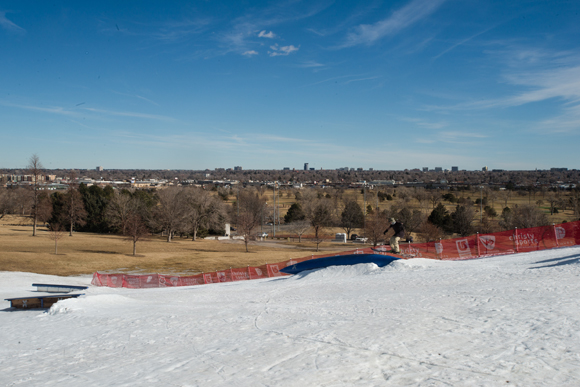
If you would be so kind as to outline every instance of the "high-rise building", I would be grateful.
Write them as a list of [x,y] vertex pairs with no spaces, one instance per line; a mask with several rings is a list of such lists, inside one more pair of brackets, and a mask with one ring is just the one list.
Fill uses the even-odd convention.
[[103,171],[103,167],[101,166],[97,166],[96,169],[96,171]]
[[456,166],[452,166],[451,171],[454,172],[458,172],[458,167]]
[[243,167],[242,169],[242,166],[234,166],[234,171],[242,171]]
[[304,170],[307,171],[309,167],[309,163],[304,163]]

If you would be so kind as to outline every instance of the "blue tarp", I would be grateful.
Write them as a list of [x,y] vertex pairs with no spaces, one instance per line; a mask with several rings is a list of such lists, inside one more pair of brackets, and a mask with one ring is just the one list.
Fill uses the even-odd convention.
[[288,274],[296,274],[303,271],[324,268],[330,266],[352,265],[364,263],[375,263],[377,266],[382,267],[387,265],[393,261],[401,258],[387,255],[371,254],[351,254],[349,255],[342,255],[309,260],[292,265],[280,270],[281,271]]

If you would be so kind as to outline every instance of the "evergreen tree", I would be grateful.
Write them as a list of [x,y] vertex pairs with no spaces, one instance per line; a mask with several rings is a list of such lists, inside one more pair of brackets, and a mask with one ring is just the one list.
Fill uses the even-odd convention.
[[347,238],[350,239],[350,235],[353,229],[363,227],[364,223],[364,215],[360,206],[356,201],[352,200],[348,200],[345,204],[344,208],[341,214],[341,219],[340,226],[345,230],[347,234]]
[[288,210],[284,218],[285,223],[290,223],[296,221],[300,221],[305,219],[305,215],[301,205],[298,203],[293,203]]
[[445,231],[449,231],[451,228],[452,220],[450,215],[445,206],[440,202],[431,213],[428,218],[429,222]]

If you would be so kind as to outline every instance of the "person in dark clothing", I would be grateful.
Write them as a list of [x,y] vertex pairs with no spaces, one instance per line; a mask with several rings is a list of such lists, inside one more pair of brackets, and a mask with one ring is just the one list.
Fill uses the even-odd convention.
[[394,229],[394,235],[390,239],[391,252],[396,254],[400,253],[399,242],[405,235],[405,229],[403,223],[397,221],[393,218],[389,218],[390,225],[384,232],[385,235],[390,229]]

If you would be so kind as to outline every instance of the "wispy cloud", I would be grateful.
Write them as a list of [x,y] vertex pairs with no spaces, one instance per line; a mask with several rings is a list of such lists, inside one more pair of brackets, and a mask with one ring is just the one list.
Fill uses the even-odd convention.
[[26,33],[25,29],[17,25],[13,22],[9,20],[6,16],[7,11],[0,11],[0,27],[10,32],[15,33],[21,34]]
[[73,116],[79,114],[68,109],[58,106],[52,106],[48,107],[28,105],[15,104],[7,102],[0,101],[0,105],[35,111],[43,112],[62,115]]
[[456,43],[451,46],[443,51],[439,54],[434,57],[433,60],[436,60],[442,56],[458,47],[487,32],[495,27],[496,26],[494,26],[485,29],[475,34]]
[[392,13],[392,15],[374,24],[362,24],[353,29],[347,36],[344,43],[339,47],[342,48],[365,44],[366,45],[371,45],[383,38],[389,36],[394,35],[425,18],[438,9],[445,0],[414,0],[402,8]]
[[304,87],[313,86],[325,83],[333,82],[342,85],[346,85],[353,82],[369,80],[381,78],[381,76],[368,76],[368,74],[352,74],[348,75],[341,76],[328,78],[312,83],[301,86],[299,87]]
[[505,52],[500,52],[508,66],[501,77],[502,82],[511,87],[513,91],[504,96],[460,103],[446,106],[428,106],[423,110],[448,111],[475,110],[506,108],[521,106],[533,103],[538,103],[550,100],[554,102],[557,110],[559,105],[559,112],[554,117],[544,120],[539,124],[540,128],[550,128],[563,131],[580,130],[580,55],[568,52],[550,52],[539,49],[519,49],[511,47]]
[[83,110],[113,116],[132,117],[137,118],[150,119],[164,121],[176,121],[174,118],[165,116],[149,114],[141,113],[126,111],[114,111],[101,109],[91,108],[83,108]]
[[113,90],[112,92],[116,94],[130,97],[140,99],[157,106],[161,106],[158,103],[152,100],[147,98],[140,95],[134,94],[124,93],[116,91]]
[[429,129],[440,129],[447,126],[449,125],[445,122],[434,122],[423,119],[417,118],[403,117],[399,117],[399,120],[407,122],[415,123],[418,126]]
[[286,56],[290,54],[299,50],[300,46],[296,47],[293,45],[285,46],[281,46],[281,47],[277,44],[269,47],[273,51],[269,51],[269,55],[273,57],[274,56]]
[[354,82],[358,82],[372,80],[377,79],[383,77],[381,76],[374,76],[372,77],[361,78],[353,79],[349,80],[344,82],[344,84],[348,84]]
[[326,65],[312,60],[310,61],[303,62],[301,63],[296,65],[296,67],[303,68],[319,68],[326,67]]
[[205,18],[200,19],[173,21],[167,22],[151,35],[156,39],[168,42],[175,42],[190,38],[190,37],[204,32],[211,23],[211,19]]
[[443,131],[445,132],[440,132],[439,135],[448,138],[454,138],[452,139],[459,138],[487,138],[488,136],[484,134],[476,132],[454,131]]
[[267,38],[272,39],[276,37],[276,36],[272,31],[268,32],[265,31],[267,30],[263,30],[259,32],[258,37]]
[[252,56],[260,54],[257,51],[253,50],[249,50],[244,52],[243,51],[242,55],[247,56]]

